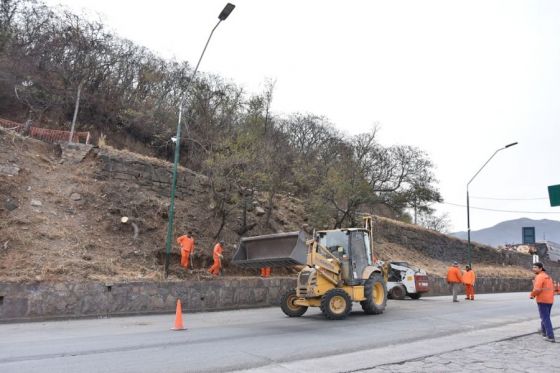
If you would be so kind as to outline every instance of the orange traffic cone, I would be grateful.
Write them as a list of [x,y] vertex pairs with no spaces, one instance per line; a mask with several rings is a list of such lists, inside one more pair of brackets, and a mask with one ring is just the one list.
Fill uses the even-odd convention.
[[176,308],[176,314],[174,327],[170,330],[180,331],[178,330],[185,330],[183,323],[182,313],[182,309],[180,300],[178,298]]

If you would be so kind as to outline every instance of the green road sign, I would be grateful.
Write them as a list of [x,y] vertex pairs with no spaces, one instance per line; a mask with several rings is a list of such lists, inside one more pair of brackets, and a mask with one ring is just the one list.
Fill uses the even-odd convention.
[[550,202],[551,207],[558,206],[560,206],[560,185],[551,185],[553,186],[548,186],[548,190]]

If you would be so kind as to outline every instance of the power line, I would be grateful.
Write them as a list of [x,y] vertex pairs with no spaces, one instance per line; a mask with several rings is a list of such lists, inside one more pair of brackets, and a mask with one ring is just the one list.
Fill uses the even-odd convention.
[[[506,210],[494,209],[470,206],[469,208],[472,209],[480,210],[497,212],[516,213],[537,214],[560,214],[560,211],[556,212],[550,212],[528,211],[524,211]],[[459,204],[447,202],[440,202],[438,203],[442,204],[461,207],[466,207],[466,205]]]
[[520,201],[539,200],[546,200],[549,198],[547,197],[525,198],[505,198],[485,197],[474,197],[472,196],[469,198],[474,199],[491,200],[495,200],[514,201]]

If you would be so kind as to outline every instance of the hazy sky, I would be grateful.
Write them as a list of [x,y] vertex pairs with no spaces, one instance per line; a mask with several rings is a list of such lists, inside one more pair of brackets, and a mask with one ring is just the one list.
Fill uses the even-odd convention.
[[[273,108],[276,113],[308,112],[327,116],[337,128],[350,135],[368,131],[376,123],[380,124],[379,141],[383,144],[410,144],[425,150],[434,162],[441,192],[447,204],[437,206],[439,212],[449,212],[453,230],[466,230],[466,208],[451,204],[466,205],[466,183],[498,148],[517,140],[518,145],[498,153],[471,184],[471,230],[492,226],[501,221],[523,217],[560,220],[560,207],[549,207],[547,186],[560,183],[560,1],[451,1],[393,1],[237,0],[234,12],[216,31],[201,65],[201,71],[219,74],[253,92],[261,92],[265,79],[276,79]],[[90,16],[98,16],[119,35],[146,46],[162,56],[195,63],[225,1],[207,0],[161,0],[157,2],[137,0],[47,0],[48,4],[62,4],[78,11],[86,10]],[[480,210],[474,208],[519,211],[514,213]]]

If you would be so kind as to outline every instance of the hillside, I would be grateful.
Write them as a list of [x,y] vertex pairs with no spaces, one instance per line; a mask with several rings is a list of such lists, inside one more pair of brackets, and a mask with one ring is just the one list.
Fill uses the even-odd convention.
[[[4,30],[0,43],[0,112],[3,119],[22,124],[23,133],[42,133],[47,130],[69,130],[73,121],[78,132],[87,132],[95,144],[99,140],[114,148],[172,161],[176,150],[192,171],[208,176],[215,205],[214,217],[226,218],[236,208],[232,202],[246,206],[260,193],[273,196],[265,203],[259,202],[259,207],[265,209],[265,225],[269,225],[273,197],[277,194],[298,196],[308,208],[309,219],[321,226],[347,226],[355,223],[354,217],[361,211],[402,219],[409,218],[408,209],[413,203],[419,210],[428,211],[427,206],[441,199],[434,166],[427,152],[412,144],[383,144],[378,138],[379,129],[376,125],[361,133],[351,135],[337,129],[347,127],[348,123],[334,123],[322,113],[275,112],[275,82],[266,78],[260,91],[252,91],[228,77],[193,70],[194,62],[167,59],[143,46],[121,37],[105,26],[101,20],[55,7],[40,0],[16,0],[0,8],[0,30]],[[184,126],[177,149],[173,140],[179,122]],[[185,111],[179,119],[180,105]],[[153,180],[165,184],[167,179]],[[185,35],[187,44],[191,35]]]
[[[112,149],[92,149],[82,161],[75,164],[64,160],[63,150],[57,146],[26,138],[0,129],[0,281],[57,280],[109,280],[162,279],[162,255],[165,251],[169,194],[169,163]],[[196,267],[207,267],[211,261],[211,250],[219,224],[214,215],[209,195],[196,188],[203,188],[203,177],[182,169],[183,178],[179,180],[175,225],[176,232],[182,234],[190,230],[194,232],[197,250],[194,260]],[[272,218],[272,226],[280,230],[297,230],[301,224],[303,213],[297,203],[284,203],[280,197]],[[232,246],[240,238],[235,232],[240,216],[234,211],[221,236],[227,243],[225,257],[231,256]],[[258,234],[270,231],[260,225],[256,213],[257,204],[249,214],[248,220],[255,225],[249,234]],[[154,173],[150,176],[167,178],[167,184],[151,180],[141,182],[140,167],[145,167]],[[172,276],[182,278],[186,274],[177,266],[178,250],[174,243],[171,271]],[[124,215],[139,227],[138,239],[134,239],[134,228],[119,222]],[[205,276],[205,271],[195,271],[195,275]]]
[[[160,160],[108,148],[76,149],[47,144],[0,129],[0,281],[113,281],[162,280],[169,195],[170,164]],[[382,218],[375,218],[375,251],[381,259],[407,260],[435,275],[443,275],[451,260],[466,262],[464,241],[417,227]],[[196,238],[195,271],[190,275],[178,266],[178,249],[174,243],[170,273],[172,279],[192,277],[207,278],[206,269],[211,261],[211,251],[220,223],[216,216],[205,176],[181,168],[176,203],[176,234],[192,230]],[[263,207],[267,196],[259,196],[248,211],[249,230],[246,235],[298,230],[307,225],[305,206],[295,197],[279,196],[275,199],[269,227],[264,224]],[[488,247],[474,247],[473,256],[479,275],[530,277],[526,263],[531,259],[521,254],[502,254]],[[226,240],[225,275],[255,275],[255,271],[244,271],[227,265],[239,236],[242,212],[234,209],[228,218],[221,236]],[[137,239],[132,225],[119,222],[125,216],[139,228]],[[274,275],[292,272],[275,270]]]
[[[477,242],[489,245],[496,247],[500,245],[509,244],[517,244],[522,243],[522,227],[535,227],[536,241],[542,241],[547,240],[549,241],[560,242],[560,222],[558,221],[544,219],[540,220],[535,220],[527,218],[521,218],[502,222],[492,227],[474,231],[471,231],[471,240]],[[463,239],[467,239],[467,232],[454,232],[450,235]]]

